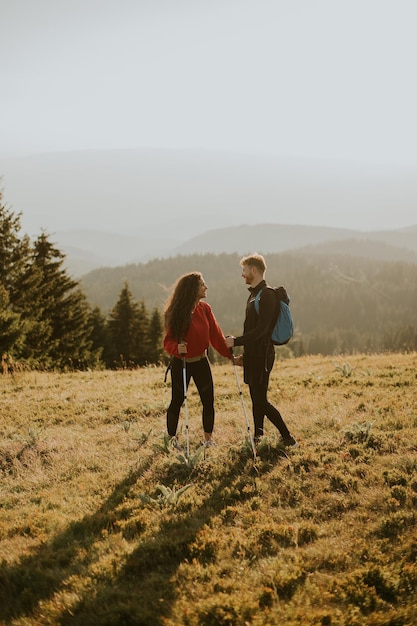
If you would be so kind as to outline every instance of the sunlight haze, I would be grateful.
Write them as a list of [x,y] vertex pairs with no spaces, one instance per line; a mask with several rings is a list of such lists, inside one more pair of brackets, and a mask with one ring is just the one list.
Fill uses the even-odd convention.
[[160,1],[151,2],[87,0],[71,2],[3,0],[1,49],[2,85],[1,152],[32,152],[124,147],[204,148],[288,156],[352,159],[417,166],[416,84],[413,78],[417,53],[415,33],[417,6],[413,0],[295,0],[291,1],[261,0]]
[[[220,175],[222,188],[216,195],[217,178],[212,180],[214,204],[207,206],[207,188],[202,187],[201,225],[224,217],[226,225],[238,223],[232,214],[225,219],[231,196],[245,195],[245,183],[254,190],[261,189],[258,202],[242,212],[242,222],[273,221],[358,228],[399,228],[415,224],[417,197],[417,90],[415,77],[417,5],[414,0],[163,0],[88,0],[62,1],[2,0],[0,54],[2,89],[0,125],[0,172],[7,202],[27,216],[49,213],[45,180],[64,186],[71,180],[67,164],[64,169],[69,178],[63,182],[50,170],[37,174],[37,183],[31,187],[38,165],[14,160],[49,153],[111,152],[131,149],[167,152],[167,160],[198,159],[201,154],[221,164],[259,158],[259,170],[277,167],[284,173],[290,169],[293,189],[283,195],[267,194],[275,173],[262,185],[259,179],[252,184],[245,170],[229,184],[227,167]],[[158,215],[134,197],[131,207],[139,207],[147,221],[157,221],[194,202],[198,194],[198,175],[192,198],[183,199],[179,182],[173,195],[156,204]],[[81,181],[77,195],[80,220],[66,227],[92,228],[101,198],[98,190],[85,192],[86,181]],[[355,198],[371,180],[378,191],[369,206],[362,199],[346,208],[314,198],[319,187],[327,198],[342,197],[350,184]],[[35,227],[64,228],[70,214],[63,200],[55,203],[54,218],[34,219]],[[123,182],[104,171],[96,177],[110,186]],[[157,197],[173,181],[162,179],[154,185]],[[335,194],[334,177],[345,177],[344,185]],[[109,191],[116,198],[128,192],[119,187]],[[104,230],[114,230],[115,224],[102,219]],[[309,192],[312,183],[313,193],[299,201],[302,190]],[[268,196],[275,209],[267,212]],[[230,194],[223,204],[225,184]],[[73,176],[71,184],[77,187],[79,180]],[[62,193],[50,190],[55,199]],[[383,188],[393,179],[394,187]]]

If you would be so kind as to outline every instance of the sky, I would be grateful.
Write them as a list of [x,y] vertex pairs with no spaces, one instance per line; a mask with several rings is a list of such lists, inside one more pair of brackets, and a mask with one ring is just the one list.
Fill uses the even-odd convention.
[[195,148],[240,153],[377,163],[417,170],[417,83],[415,79],[417,6],[416,0],[35,0],[0,0],[1,16],[0,61],[1,89],[0,156],[59,151],[149,147],[174,149]]

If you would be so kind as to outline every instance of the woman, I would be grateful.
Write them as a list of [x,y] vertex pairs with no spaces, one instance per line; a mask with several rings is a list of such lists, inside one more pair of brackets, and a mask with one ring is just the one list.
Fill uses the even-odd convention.
[[[172,356],[171,365],[172,397],[167,412],[167,429],[170,437],[176,436],[180,410],[185,398],[184,389],[183,369],[185,360],[187,389],[191,378],[193,378],[202,402],[202,418],[204,434],[204,446],[212,445],[212,434],[214,426],[214,392],[211,368],[207,356],[207,350],[210,344],[224,357],[230,359],[231,353],[225,342],[225,338],[208,303],[201,300],[206,297],[207,287],[200,271],[182,275],[177,281],[172,294],[165,305],[165,328],[164,349]],[[175,438],[172,443],[178,448]]]

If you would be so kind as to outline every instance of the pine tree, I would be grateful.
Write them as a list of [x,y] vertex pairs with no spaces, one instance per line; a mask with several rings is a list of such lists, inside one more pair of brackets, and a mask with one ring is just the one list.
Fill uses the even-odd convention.
[[146,362],[148,319],[145,306],[143,302],[139,305],[135,302],[126,280],[121,291],[117,302],[110,314],[108,322],[108,327],[110,339],[110,350],[105,363],[110,367],[132,367],[145,364]]
[[155,307],[152,313],[149,325],[148,336],[148,362],[151,363],[157,364],[161,362],[163,357],[163,349],[162,345],[163,327],[160,311]]
[[47,368],[56,367],[61,369],[65,367],[77,368],[86,367],[93,356],[91,350],[92,343],[91,336],[92,328],[90,320],[91,310],[84,294],[78,287],[78,283],[68,276],[63,266],[65,255],[53,246],[46,234],[42,233],[34,242],[30,259],[26,264],[24,273],[17,283],[19,295],[17,307],[26,325],[25,332],[26,336],[22,356],[33,364]]
[[103,365],[103,359],[105,362],[109,349],[109,335],[105,317],[98,306],[96,306],[91,310],[90,317],[90,323],[92,330],[90,336],[92,343],[91,349],[93,354],[95,357],[95,367]]
[[0,189],[0,283],[4,288],[8,292],[11,304],[13,304],[15,289],[15,282],[23,270],[24,265],[29,255],[30,242],[28,236],[20,237],[20,214],[16,215],[3,204],[3,195]]
[[135,348],[136,352],[136,360],[137,364],[143,366],[150,362],[149,355],[150,348],[149,337],[149,316],[143,299],[138,306],[137,313],[137,327],[136,344]]
[[5,288],[0,283],[0,348],[1,354],[15,353],[19,343],[19,338],[22,339],[20,316],[12,311],[9,304],[9,295]]
[[24,339],[24,328],[19,314],[13,310],[16,296],[16,282],[22,273],[29,254],[29,237],[20,238],[20,215],[16,215],[3,204],[3,195],[0,189],[0,350],[4,353],[9,353],[16,355]]

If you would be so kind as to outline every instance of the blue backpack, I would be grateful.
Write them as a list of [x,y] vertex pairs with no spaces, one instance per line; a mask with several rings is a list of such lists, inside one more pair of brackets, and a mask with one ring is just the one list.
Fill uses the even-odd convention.
[[[290,300],[288,295],[283,287],[273,289],[279,302],[280,310],[276,321],[272,329],[272,334],[271,336],[273,345],[284,345],[290,340],[293,335],[294,328],[292,315],[288,305]],[[262,289],[256,296],[254,302],[256,311],[259,315],[259,301],[262,293]],[[283,298],[287,299],[286,303]]]

